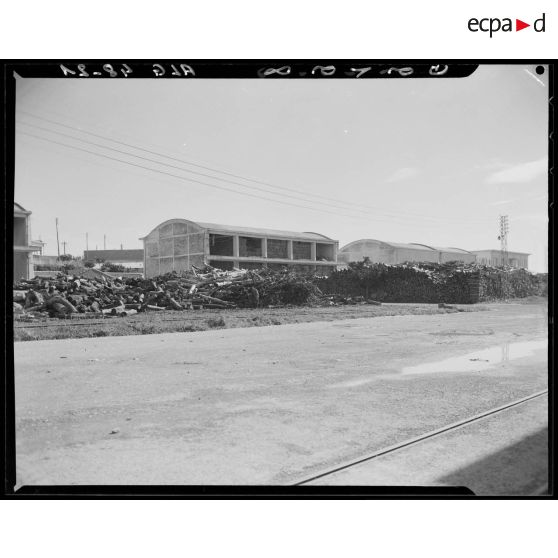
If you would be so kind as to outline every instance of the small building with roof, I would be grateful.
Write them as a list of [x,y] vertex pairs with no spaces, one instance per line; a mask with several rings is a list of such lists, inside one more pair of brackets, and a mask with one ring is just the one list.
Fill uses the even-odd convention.
[[529,253],[507,251],[504,255],[501,250],[496,249],[488,250],[479,250],[473,251],[477,258],[477,263],[484,265],[497,266],[502,266],[507,265],[519,269],[528,269],[528,261]]
[[85,250],[83,253],[83,258],[85,261],[100,262],[106,262],[123,266],[126,268],[137,270],[143,270],[144,260],[144,249],[122,249],[94,250]]
[[22,279],[27,280],[33,276],[33,262],[32,258],[33,252],[38,251],[40,248],[31,241],[31,236],[30,217],[32,212],[27,210],[17,203],[14,203],[14,222],[13,245],[13,278],[14,282]]
[[234,268],[253,269],[264,267],[275,269],[287,267],[296,271],[321,273],[325,275],[336,269],[338,242],[324,235],[313,232],[298,232],[198,222],[177,218],[163,222],[142,239],[144,246],[144,272],[146,277],[152,277],[173,271],[182,271],[191,270],[192,265],[200,267],[206,264],[225,270]]
[[373,239],[360,239],[343,246],[338,252],[338,263],[346,265],[350,262],[362,261],[367,256],[372,263],[398,264],[409,262],[422,262],[443,263],[451,261],[460,261],[466,263],[473,263],[477,259],[474,253],[458,248],[437,247],[416,243],[400,243],[384,241]]

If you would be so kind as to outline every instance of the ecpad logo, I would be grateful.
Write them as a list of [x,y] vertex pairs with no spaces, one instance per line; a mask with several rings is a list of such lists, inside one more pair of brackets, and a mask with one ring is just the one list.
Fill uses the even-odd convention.
[[[472,18],[468,20],[468,29],[472,32],[488,32],[491,39],[493,34],[500,31],[505,32],[514,32],[512,18],[484,18],[480,19]],[[532,27],[535,32],[545,32],[545,12],[542,16],[534,21]],[[519,19],[515,19],[515,31],[520,31],[528,27],[532,25]]]

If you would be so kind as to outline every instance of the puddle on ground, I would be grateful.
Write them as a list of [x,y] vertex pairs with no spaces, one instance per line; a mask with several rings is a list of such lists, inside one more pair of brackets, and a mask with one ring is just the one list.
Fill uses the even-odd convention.
[[446,372],[456,372],[479,371],[485,370],[499,364],[531,355],[535,352],[547,348],[547,339],[534,341],[512,343],[508,343],[456,357],[450,358],[440,361],[402,368],[402,374],[416,374]]
[[370,383],[375,381],[380,378],[386,376],[374,376],[376,377],[358,379],[345,382],[338,383],[330,385],[329,387],[334,388],[356,387]]
[[401,373],[375,375],[330,385],[331,388],[343,388],[360,386],[383,379],[400,377],[404,375],[439,373],[472,372],[483,371],[503,363],[532,355],[537,351],[546,350],[548,341],[545,339],[527,342],[507,343],[463,355],[429,363],[401,368]]

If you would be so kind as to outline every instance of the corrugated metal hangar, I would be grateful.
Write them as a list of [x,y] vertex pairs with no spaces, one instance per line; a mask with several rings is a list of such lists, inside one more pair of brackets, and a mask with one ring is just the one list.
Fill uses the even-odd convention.
[[444,263],[450,261],[461,261],[465,263],[472,263],[476,261],[476,255],[464,249],[449,247],[436,247],[415,243],[408,244],[389,242],[372,239],[360,239],[346,245],[339,250],[338,257],[338,264],[345,264],[356,261],[362,261],[364,257],[368,257],[372,263],[397,264],[407,262],[423,262]]

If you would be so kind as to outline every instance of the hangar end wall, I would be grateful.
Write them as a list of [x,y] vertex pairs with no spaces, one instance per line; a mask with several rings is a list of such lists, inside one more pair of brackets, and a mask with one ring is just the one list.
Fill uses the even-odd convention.
[[144,269],[146,277],[153,277],[173,271],[189,271],[192,265],[201,266],[205,263],[207,236],[206,230],[192,222],[180,220],[175,220],[161,224],[144,238]]

